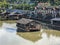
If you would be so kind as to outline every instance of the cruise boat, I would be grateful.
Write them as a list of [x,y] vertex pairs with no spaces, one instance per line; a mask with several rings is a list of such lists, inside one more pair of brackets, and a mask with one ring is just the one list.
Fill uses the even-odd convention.
[[52,28],[55,29],[56,29],[60,30],[60,18],[54,18],[52,19],[51,20]]

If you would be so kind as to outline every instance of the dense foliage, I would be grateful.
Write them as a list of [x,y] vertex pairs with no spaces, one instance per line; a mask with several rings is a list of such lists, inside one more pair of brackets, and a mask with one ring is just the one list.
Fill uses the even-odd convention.
[[[11,5],[10,4],[12,3],[14,5],[12,5],[12,8],[15,8],[15,9],[24,9],[24,10],[30,10],[30,9],[33,10],[36,5],[36,1],[37,3],[39,2],[49,2],[51,5],[60,5],[60,0],[35,0],[34,4],[30,5],[30,4],[24,3],[24,2],[20,4],[14,4],[18,2],[21,2],[22,0],[0,0],[0,8],[4,7],[4,8],[9,8]],[[24,0],[24,1],[26,1]],[[37,2],[37,1],[39,1]],[[14,3],[14,2],[16,2]],[[31,0],[32,1],[32,0]]]
[[34,8],[36,6],[34,4],[30,5],[31,4],[16,4],[18,5],[13,5],[14,10],[15,9],[18,9],[29,10]]
[[7,8],[9,4],[6,0],[2,0],[4,1],[0,0],[0,8],[5,7],[3,8]]

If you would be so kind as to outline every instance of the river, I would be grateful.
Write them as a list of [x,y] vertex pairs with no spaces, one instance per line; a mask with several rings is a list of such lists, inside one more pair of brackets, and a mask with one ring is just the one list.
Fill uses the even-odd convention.
[[[0,31],[0,45],[60,45],[60,41],[59,43],[60,39],[60,31],[53,30],[47,29],[41,29],[41,31],[37,32],[21,32],[17,33],[16,30],[16,23],[8,23],[10,22],[6,23],[8,22],[3,22],[2,24],[1,22]],[[9,29],[8,30],[5,28],[13,28],[15,30],[11,32],[12,31],[8,31]]]

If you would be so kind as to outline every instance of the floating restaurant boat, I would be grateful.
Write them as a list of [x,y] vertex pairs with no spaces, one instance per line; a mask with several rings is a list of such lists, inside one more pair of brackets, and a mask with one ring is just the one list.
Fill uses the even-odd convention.
[[35,21],[30,19],[23,18],[17,21],[17,26],[16,24],[17,28],[17,32],[26,31],[40,31],[41,29],[41,27],[40,23],[39,23]]
[[55,29],[56,29],[60,30],[60,18],[54,18],[52,19],[51,20],[52,28]]
[[8,19],[14,20],[22,18],[22,15],[24,15],[17,12],[13,12],[11,13],[7,16],[7,20]]

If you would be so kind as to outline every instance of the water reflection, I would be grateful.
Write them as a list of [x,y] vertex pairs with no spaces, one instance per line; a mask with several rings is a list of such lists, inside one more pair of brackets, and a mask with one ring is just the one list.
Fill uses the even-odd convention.
[[[17,24],[8,24],[4,23],[1,30],[1,27],[0,30],[0,45],[60,45],[60,44],[59,40],[60,42],[60,37],[53,36],[51,33],[48,38],[48,35],[45,31],[44,33],[42,29],[40,33],[42,33],[41,36],[43,38],[35,42],[30,41],[25,39],[18,35],[17,35],[15,31],[16,31],[16,26],[15,25]],[[7,30],[8,27],[8,30],[12,30],[9,28],[14,28],[14,31],[10,32],[12,31],[8,31]]]
[[39,45],[60,45],[60,41],[59,43],[60,40],[60,37],[58,37],[51,35],[50,35],[49,39],[46,33],[43,33],[42,35],[42,39],[39,40],[34,44]]
[[[27,40],[17,35],[15,31],[17,30],[11,31],[10,32],[10,28],[15,28],[13,26],[14,25],[4,23],[2,27],[2,29],[0,29],[0,45],[31,45],[29,44],[34,45],[33,42]],[[9,28],[8,30],[7,32],[7,28]],[[12,27],[11,27],[11,26],[12,26]]]

